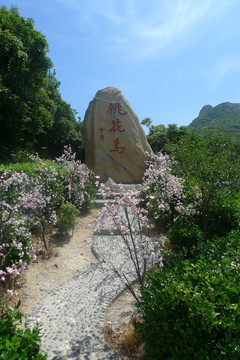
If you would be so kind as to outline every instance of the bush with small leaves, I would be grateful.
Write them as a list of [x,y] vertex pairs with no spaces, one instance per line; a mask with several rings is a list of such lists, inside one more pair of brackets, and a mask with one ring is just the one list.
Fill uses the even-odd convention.
[[68,202],[64,203],[63,202],[60,208],[57,217],[57,228],[60,233],[64,233],[69,231],[73,229],[75,224],[76,218],[79,214],[79,210],[76,207],[76,206]]
[[239,280],[240,270],[240,250],[239,233],[235,232],[224,238],[216,238],[214,242],[200,243],[193,251],[193,259],[186,259],[184,254],[170,254],[165,257],[165,266],[159,267],[154,271],[150,272],[146,280],[146,285],[141,288],[141,301],[140,308],[144,310],[143,315],[144,323],[137,325],[137,330],[141,333],[141,338],[145,343],[146,358],[150,360],[163,359],[188,359],[203,360],[227,359],[236,360],[240,358],[240,284]]
[[183,216],[179,216],[174,219],[173,224],[167,232],[167,236],[171,243],[172,248],[177,251],[182,249],[183,247],[189,250],[191,250],[193,246],[197,245],[197,243],[201,242],[203,238],[203,232],[200,227],[198,221],[195,217]]
[[2,303],[0,303],[0,360],[27,360],[31,359],[38,360],[46,360],[48,355],[43,355],[40,350],[40,344],[39,325],[36,325],[32,330],[28,329],[21,329],[18,327],[21,322],[21,313],[16,309],[12,309],[8,307]]

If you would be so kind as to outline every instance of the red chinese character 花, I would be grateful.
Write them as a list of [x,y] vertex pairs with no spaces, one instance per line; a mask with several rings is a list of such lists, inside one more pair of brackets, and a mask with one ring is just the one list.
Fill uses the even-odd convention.
[[115,122],[115,120],[112,121],[112,125],[113,125],[111,129],[109,129],[109,132],[114,132],[112,133],[119,132],[124,132],[125,130],[126,129],[121,129],[121,121],[118,119],[117,118]]

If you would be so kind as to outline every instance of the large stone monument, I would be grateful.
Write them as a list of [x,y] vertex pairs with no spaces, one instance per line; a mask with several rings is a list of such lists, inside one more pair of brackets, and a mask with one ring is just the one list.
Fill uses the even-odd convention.
[[128,102],[125,98],[120,90],[112,87],[109,87],[98,91],[89,105],[84,118],[82,130],[83,141],[85,149],[85,162],[88,167],[94,171],[96,175],[100,176],[100,181],[105,182],[109,178],[113,179],[116,183],[128,184],[132,184],[141,182],[146,166],[146,151],[152,152],[138,118]]

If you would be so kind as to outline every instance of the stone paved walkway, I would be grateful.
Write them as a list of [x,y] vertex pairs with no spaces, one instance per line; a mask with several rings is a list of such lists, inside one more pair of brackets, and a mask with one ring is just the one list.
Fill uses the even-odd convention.
[[[106,228],[95,234],[93,238],[92,251],[98,260],[98,264],[92,264],[86,272],[82,273],[76,273],[75,276],[66,283],[54,289],[35,306],[29,319],[27,325],[33,327],[36,319],[41,322],[42,350],[47,353],[49,360],[66,360],[70,359],[79,360],[108,360],[115,359],[116,355],[106,344],[104,340],[104,319],[107,308],[120,292],[124,289],[124,285],[119,280],[111,281],[105,281],[106,275],[102,270],[103,260],[112,262],[116,267],[121,268],[128,277],[131,282],[136,280],[136,276],[133,265],[123,243],[118,235],[110,235],[107,230],[107,223]],[[101,302],[102,294],[107,294],[106,298]]]
[[[104,281],[106,274],[101,270],[102,264],[102,259],[111,261],[116,266],[121,268],[132,282],[136,277],[134,269],[120,236],[114,235],[105,235],[105,231],[102,235],[95,235],[93,239],[92,250],[99,262],[90,266],[88,270],[82,274],[78,273],[66,283],[54,289],[35,306],[27,323],[29,327],[33,326],[36,319],[40,321],[43,325],[41,330],[42,340],[42,350],[48,354],[48,360],[63,360],[71,359],[82,360],[108,360],[116,358],[114,352],[105,344],[103,331],[104,327],[104,318],[107,308],[114,299],[124,288],[120,281]],[[106,298],[101,302],[101,296],[106,293]]]

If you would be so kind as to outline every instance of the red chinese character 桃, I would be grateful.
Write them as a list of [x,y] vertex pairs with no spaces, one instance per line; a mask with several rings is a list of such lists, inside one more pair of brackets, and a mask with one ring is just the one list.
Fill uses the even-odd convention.
[[122,112],[122,105],[119,103],[110,103],[108,108],[107,113],[112,114],[116,114],[116,112],[120,115],[124,116],[128,113],[126,112]]

